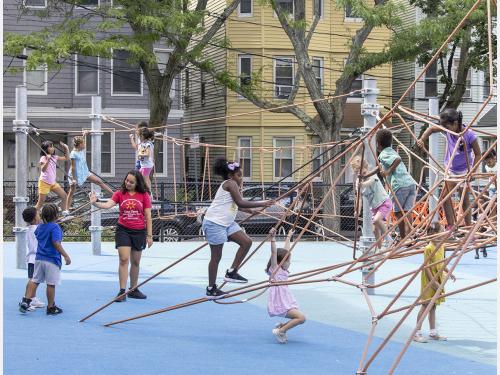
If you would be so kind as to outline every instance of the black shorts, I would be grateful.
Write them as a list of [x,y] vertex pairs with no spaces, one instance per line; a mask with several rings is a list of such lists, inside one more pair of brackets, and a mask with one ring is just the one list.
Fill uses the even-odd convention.
[[141,251],[146,248],[146,229],[136,230],[127,228],[119,224],[118,224],[116,229],[115,238],[115,248],[122,247],[131,247],[132,250]]
[[33,278],[34,270],[34,263],[28,263],[28,279],[32,279]]

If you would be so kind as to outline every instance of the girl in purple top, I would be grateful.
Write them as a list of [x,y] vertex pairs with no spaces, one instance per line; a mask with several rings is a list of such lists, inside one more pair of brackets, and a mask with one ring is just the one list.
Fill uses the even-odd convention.
[[[271,317],[276,316],[284,317],[291,319],[285,323],[278,323],[272,332],[279,343],[286,343],[287,339],[286,332],[290,329],[305,322],[305,316],[299,309],[299,307],[293,295],[290,291],[287,285],[270,286],[269,292],[268,305],[268,312]],[[269,232],[271,237],[271,256],[266,268],[266,272],[270,277],[271,281],[276,282],[286,282],[288,279],[288,269],[290,265],[291,257],[289,253],[290,241],[292,233],[290,230],[286,239],[284,248],[277,248],[275,237],[276,231],[273,227]],[[285,258],[285,262],[281,263]]]
[[[464,132],[464,126],[462,122],[462,112],[449,108],[441,112],[440,117],[440,125],[453,132],[457,133],[464,133],[458,136],[445,131],[447,145],[444,164],[451,175],[458,176],[464,175],[476,168],[478,162],[481,158],[481,153],[476,134],[470,128]],[[446,230],[455,225],[456,221],[454,210],[450,197],[444,203],[445,216],[448,224]],[[428,128],[417,142],[418,147],[424,148],[424,143],[431,134],[443,131],[438,127],[432,126]],[[452,181],[446,181],[442,193],[444,197],[454,188],[457,183]],[[467,188],[465,188],[463,203],[463,211],[467,210],[470,206],[469,193]],[[471,212],[470,209],[465,217],[465,225],[471,225]]]

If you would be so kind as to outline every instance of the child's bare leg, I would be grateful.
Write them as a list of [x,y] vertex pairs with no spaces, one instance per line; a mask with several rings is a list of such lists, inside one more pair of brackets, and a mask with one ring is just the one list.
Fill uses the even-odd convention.
[[422,317],[427,306],[427,304],[422,304],[420,309],[418,313],[417,320],[417,329],[419,332],[422,328],[423,321],[420,321],[421,317]]
[[55,302],[55,286],[53,285],[47,285],[46,291],[47,299],[47,307],[51,307],[54,306]]
[[150,192],[151,192],[151,181],[149,176],[144,176],[144,179],[147,186]]
[[70,185],[69,192],[67,196],[67,201],[66,206],[69,210],[70,206],[71,208],[73,196],[76,189],[76,185]]
[[[451,197],[450,197],[444,201],[444,209],[447,222],[448,225],[455,225],[456,221],[456,220]],[[448,195],[455,185],[455,183],[447,181],[445,181],[445,182],[442,195],[444,196]]]
[[237,231],[239,232],[233,233],[230,237],[229,235],[229,240],[235,242],[240,246],[236,254],[232,264],[231,268],[237,270],[247,254],[252,245],[252,241],[245,232],[241,231]]
[[67,209],[67,195],[65,191],[60,187],[58,187],[53,190],[61,199],[61,207],[62,211],[66,211]]
[[434,330],[436,327],[436,305],[433,305],[429,313],[428,320],[429,318],[429,326],[431,330]]
[[31,299],[36,295],[36,291],[39,284],[35,283],[34,282],[30,280],[27,285],[26,289],[26,293],[25,297],[29,299]]
[[[407,232],[406,219],[404,219],[398,223],[399,232],[400,234],[400,238],[403,239],[406,237]],[[395,211],[395,214],[398,221],[404,216],[405,212],[401,211]]]
[[119,281],[120,289],[125,289],[126,287],[128,276],[128,268],[131,250],[131,247],[124,246],[122,247],[118,247],[119,259],[119,271],[118,269],[119,277]]
[[305,316],[303,313],[296,309],[292,309],[287,312],[287,313],[286,317],[290,319],[290,320],[279,328],[281,333],[285,333],[290,329],[305,322]]
[[373,220],[374,228],[374,232],[377,243],[377,246],[380,250],[382,246],[382,234],[386,231],[386,227],[381,213],[379,212],[374,216]]
[[37,204],[36,202],[35,208],[39,211],[46,199],[47,194],[39,194]]
[[469,209],[470,205],[470,199],[469,190],[470,189],[466,188],[465,189],[463,192],[464,198],[462,206],[463,210],[463,212],[467,212],[465,216],[465,223],[467,226],[471,225],[472,221],[472,210],[466,211]]
[[107,192],[113,194],[113,190],[106,184],[100,179],[97,176],[90,174],[88,178],[86,179],[90,182],[99,185],[101,188],[102,189],[106,190]]
[[142,251],[138,251],[134,250],[132,252],[131,250],[130,265],[131,263],[130,270],[130,288],[137,286],[138,282],[139,270],[140,262],[142,254]]
[[209,286],[213,286],[216,282],[218,267],[220,260],[221,260],[223,244],[219,244],[221,245],[210,245],[211,252],[211,256],[210,261],[208,266]]

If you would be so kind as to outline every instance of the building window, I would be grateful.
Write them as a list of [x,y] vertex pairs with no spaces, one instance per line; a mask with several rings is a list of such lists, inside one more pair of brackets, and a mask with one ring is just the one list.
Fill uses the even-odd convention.
[[206,98],[206,85],[204,77],[204,72],[201,72],[200,75],[200,90],[201,106],[205,106]]
[[353,13],[353,10],[351,5],[346,4],[345,7],[345,21],[357,22],[361,22],[362,20],[361,18]]
[[288,99],[293,87],[294,83],[294,72],[293,59],[290,57],[276,57],[274,61],[275,65],[275,98],[282,99]]
[[15,168],[16,166],[16,153],[15,140],[13,139],[9,139],[7,145],[7,168]]
[[170,50],[156,49],[154,49],[154,51],[156,58],[158,66],[158,68],[161,74],[164,74],[166,66],[168,62],[171,52]]
[[322,91],[323,88],[323,74],[324,69],[323,62],[323,58],[317,57],[313,57],[312,60],[312,68],[318,84],[318,85]]
[[100,1],[98,0],[81,0],[79,1],[78,2],[78,8],[84,8],[82,7],[89,8],[95,8],[99,6],[100,5]]
[[243,178],[247,179],[251,178],[252,165],[251,163],[252,159],[251,154],[252,156],[252,151],[250,147],[252,146],[252,137],[238,137],[238,158],[242,173]]
[[248,17],[248,16],[252,16],[252,0],[241,0],[239,7],[239,13],[238,11],[239,16]]
[[[489,96],[490,92],[490,81],[489,72],[487,71],[485,72],[484,73],[484,77],[483,94],[483,98],[485,99]],[[496,95],[496,84],[494,84],[492,92],[493,95]],[[495,76],[494,78],[494,83],[495,81]]]
[[294,4],[293,0],[277,0],[276,3],[279,8],[284,12],[287,14],[292,15],[294,14]]
[[90,56],[76,55],[76,64],[75,68],[76,72],[76,94],[81,95],[98,94],[99,80],[99,61],[98,57]]
[[46,0],[24,0],[24,6],[30,8],[45,8],[47,7],[47,3]]
[[251,56],[245,55],[239,55],[238,58],[238,74],[240,81],[240,85],[243,89],[246,86],[250,85],[251,81],[251,76],[252,68],[251,61],[252,63]]
[[274,148],[279,148],[273,152],[274,168],[274,177],[277,178],[291,177],[291,174],[293,170],[293,154],[294,138],[273,138],[273,144]]
[[427,97],[436,97],[437,95],[437,88],[438,84],[437,79],[437,63],[435,60],[429,67],[425,73],[424,84],[424,96]]
[[[465,91],[463,95],[463,99],[471,99],[471,68],[469,68],[466,79],[465,86]],[[453,81],[455,85],[460,84],[464,84],[464,82],[457,82],[458,66],[459,68],[460,59],[454,57],[453,62],[452,74],[453,76]]]
[[313,2],[314,10],[314,14],[315,16],[319,16],[321,18],[323,15],[323,1],[321,0],[314,0]]
[[[115,155],[115,142],[114,131],[112,130],[103,129],[102,131],[103,133],[101,137],[101,176],[113,177],[115,172],[115,167],[114,163]],[[86,138],[86,157],[88,166],[92,169],[91,162],[92,140],[92,136],[88,135]]]
[[[48,71],[46,65],[40,65],[33,70],[29,70],[24,69],[24,82],[27,88],[27,95],[47,95],[48,89],[47,85],[48,79]],[[29,56],[32,51],[28,49],[25,49],[25,55]],[[24,65],[26,65],[26,60],[24,60]]]
[[122,50],[113,50],[112,71],[112,95],[142,95],[142,74],[140,66],[137,63],[129,62],[130,54],[128,51]]
[[155,146],[154,151],[154,172],[156,176],[163,177],[168,177],[167,170],[167,163],[168,147],[168,143],[164,137],[167,135],[167,129],[164,129],[163,133],[159,132],[155,132],[155,136],[154,143]]

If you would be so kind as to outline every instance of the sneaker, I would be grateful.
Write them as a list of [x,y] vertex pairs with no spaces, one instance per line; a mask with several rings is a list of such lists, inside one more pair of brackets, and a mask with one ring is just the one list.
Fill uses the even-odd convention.
[[127,295],[128,295],[129,298],[138,299],[146,299],[147,297],[146,295],[142,293],[139,289],[136,289],[132,291],[129,291]]
[[238,274],[236,270],[234,270],[231,272],[230,273],[228,269],[227,271],[224,280],[224,281],[228,282],[239,283],[247,283],[248,281],[247,279]]
[[55,305],[54,305],[50,307],[47,307],[46,314],[49,315],[57,315],[62,313],[63,311],[62,309]]
[[447,337],[441,336],[437,333],[435,335],[431,334],[429,335],[429,339],[437,341],[447,341]]
[[286,335],[283,333],[281,333],[279,328],[274,328],[272,331],[273,334],[278,342],[282,344],[286,343],[287,341]]
[[486,248],[483,248],[482,253],[484,258],[488,257],[487,256],[487,252]]
[[209,299],[215,299],[220,298],[227,293],[219,289],[218,289],[216,284],[215,284],[211,287],[207,287],[206,290],[206,294]]
[[24,314],[25,313],[30,310],[29,309],[31,300],[23,297],[22,301],[19,304],[19,311]]
[[413,341],[421,343],[426,343],[429,341],[422,335],[415,335],[413,339]]
[[117,295],[117,297],[123,294],[123,296],[115,300],[115,302],[124,302],[126,301],[126,297],[127,295],[123,293],[125,293],[125,289],[120,289],[120,290]]
[[36,308],[34,306],[30,305],[27,310],[27,311],[32,312],[36,310]]
[[30,304],[30,307],[38,308],[42,308],[46,306],[44,302],[40,301],[37,297],[33,297]]
[[[275,326],[275,328],[279,329],[285,325],[285,323],[279,322],[281,323],[277,323]],[[286,342],[287,340],[287,336],[286,332],[281,334],[285,337]]]
[[70,212],[67,210],[65,210],[61,212],[62,216],[65,217],[70,215]]

